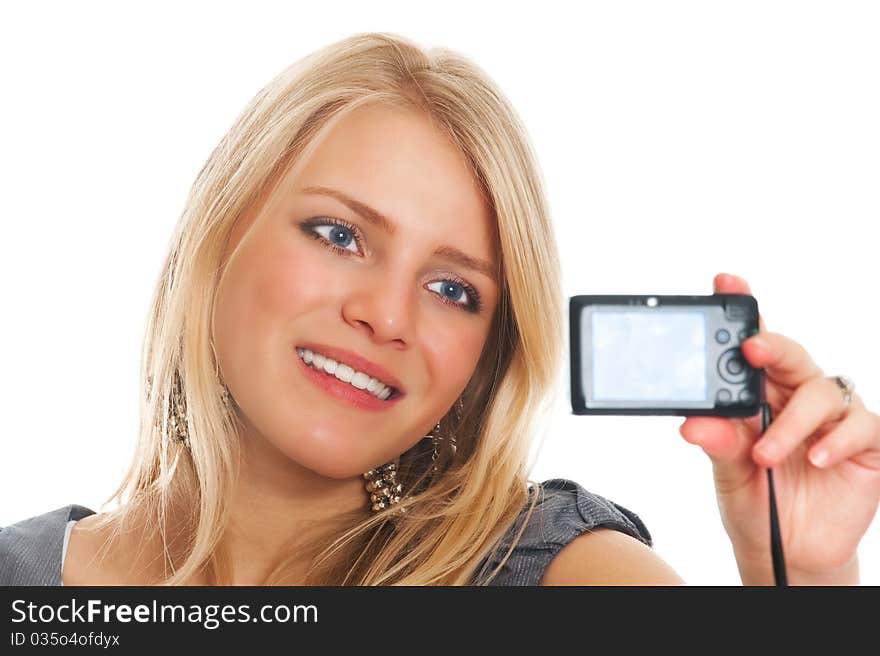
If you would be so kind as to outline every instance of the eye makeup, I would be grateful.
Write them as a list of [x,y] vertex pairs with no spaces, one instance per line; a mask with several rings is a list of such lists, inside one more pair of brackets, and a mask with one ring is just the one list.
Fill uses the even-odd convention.
[[[335,226],[350,232],[359,249],[362,248],[363,239],[357,227],[345,221],[332,217],[323,216],[307,219],[299,224],[301,231],[309,237],[317,240],[319,244],[332,251],[344,256],[364,256],[334,242],[316,231],[317,227]],[[450,283],[454,286],[460,287],[467,295],[469,301],[465,303],[456,302],[441,293],[434,292],[443,303],[476,315],[482,311],[482,304],[479,293],[470,283],[452,273],[448,277],[436,282]]]

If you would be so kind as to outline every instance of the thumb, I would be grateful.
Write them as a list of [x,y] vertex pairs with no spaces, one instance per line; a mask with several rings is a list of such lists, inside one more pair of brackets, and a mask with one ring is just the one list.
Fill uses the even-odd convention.
[[712,461],[717,491],[722,495],[739,489],[749,481],[758,466],[752,459],[752,447],[759,433],[760,414],[746,419],[731,419],[719,417],[690,417],[679,428],[680,435],[688,442],[700,446]]

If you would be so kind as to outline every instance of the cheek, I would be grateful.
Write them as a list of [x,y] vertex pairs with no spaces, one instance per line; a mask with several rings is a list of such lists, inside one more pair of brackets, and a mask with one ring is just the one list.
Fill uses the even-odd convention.
[[289,247],[264,251],[257,269],[254,270],[252,288],[254,311],[266,321],[276,322],[279,329],[289,325],[301,314],[314,304],[322,294],[322,281],[326,276],[320,270],[314,256],[305,249],[297,249]]
[[215,320],[215,335],[216,345],[224,370],[248,378],[257,373],[251,370],[254,363],[277,356],[274,349],[290,347],[295,321],[312,308],[326,302],[325,290],[335,282],[328,279],[327,267],[321,267],[320,256],[315,250],[298,246],[290,236],[277,233],[270,233],[248,242],[231,263],[218,296]]
[[409,431],[399,437],[389,452],[393,456],[410,449],[432,431],[437,421],[446,414],[457,400],[473,374],[483,348],[486,335],[485,331],[472,326],[464,326],[459,322],[427,321],[423,322],[418,338],[418,342],[422,360],[426,367],[425,387],[421,390],[418,398],[410,408],[412,423]]
[[430,379],[433,383],[432,389],[437,390],[438,401],[454,397],[449,403],[457,399],[456,395],[467,383],[471,377],[481,354],[486,334],[483,330],[466,329],[460,324],[450,322],[444,323],[437,322],[428,327],[421,343],[424,345],[426,362],[428,363]]

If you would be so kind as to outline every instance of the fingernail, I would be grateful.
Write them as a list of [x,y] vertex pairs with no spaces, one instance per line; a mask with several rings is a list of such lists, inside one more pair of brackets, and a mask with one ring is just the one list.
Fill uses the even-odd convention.
[[753,336],[748,339],[749,343],[757,347],[762,349],[766,349],[767,345],[765,341],[762,337],[757,336]]
[[809,458],[813,465],[819,468],[824,467],[828,463],[829,457],[828,452],[823,449],[818,449],[813,451],[809,454]]

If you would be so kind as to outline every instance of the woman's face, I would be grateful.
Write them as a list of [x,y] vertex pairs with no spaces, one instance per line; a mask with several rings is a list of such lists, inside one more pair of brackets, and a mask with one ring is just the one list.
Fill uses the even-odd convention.
[[[496,225],[460,150],[416,110],[375,106],[358,108],[337,123],[308,158],[300,162],[281,181],[273,202],[261,212],[258,202],[235,225],[224,258],[241,242],[218,291],[214,330],[215,345],[225,383],[241,409],[251,438],[264,439],[305,468],[330,478],[349,478],[393,459],[417,443],[451,407],[471,378],[485,342],[498,298]],[[304,363],[297,350],[304,347],[350,365],[356,373],[350,384]],[[400,397],[381,400],[368,391],[376,386],[366,374],[400,390]],[[367,391],[356,388],[367,380]]]

